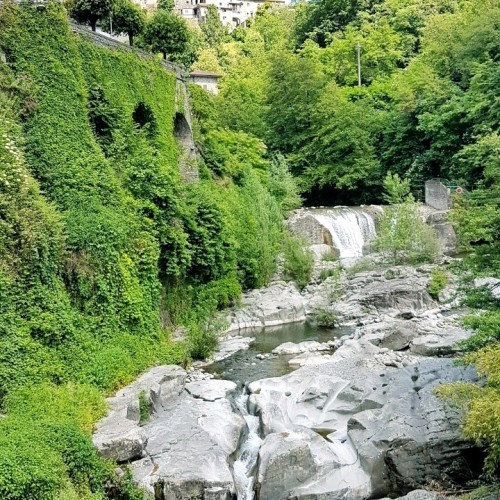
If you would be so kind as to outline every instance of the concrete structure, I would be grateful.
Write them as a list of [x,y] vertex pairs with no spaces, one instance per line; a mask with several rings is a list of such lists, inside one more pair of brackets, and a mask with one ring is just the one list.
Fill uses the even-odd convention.
[[425,204],[437,210],[448,210],[452,207],[451,192],[450,188],[445,185],[441,180],[437,179],[433,179],[425,182]]
[[[179,166],[183,180],[186,182],[197,182],[199,179],[199,174],[197,166],[198,159],[198,155],[192,132],[192,126],[188,95],[186,86],[187,76],[184,68],[169,61],[161,60],[160,63],[166,71],[175,75],[176,79],[176,87],[175,100],[176,114],[174,118],[174,135],[179,145],[181,152],[179,160]],[[87,39],[97,46],[112,50],[126,51],[134,53],[143,58],[151,60],[157,60],[153,54],[117,41],[110,37],[92,31],[87,27],[71,22],[71,29],[75,34]]]
[[199,86],[212,93],[217,94],[218,92],[218,79],[222,76],[218,74],[211,72],[199,70],[195,70],[190,73],[190,83],[193,83]]

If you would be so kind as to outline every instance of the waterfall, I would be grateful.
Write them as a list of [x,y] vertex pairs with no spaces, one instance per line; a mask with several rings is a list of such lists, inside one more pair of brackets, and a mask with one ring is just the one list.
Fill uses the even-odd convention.
[[298,210],[291,220],[291,227],[298,233],[306,237],[311,244],[322,244],[327,243],[337,249],[341,259],[351,259],[363,256],[363,250],[376,236],[375,218],[381,213],[381,207],[356,207],[316,208]]
[[242,444],[238,452],[237,460],[233,463],[233,474],[238,500],[254,500],[255,467],[257,462],[258,454],[262,441],[258,433],[259,425],[259,417],[249,414],[247,409],[248,395],[242,392],[235,400],[236,405],[247,424],[248,428],[248,434],[245,440]]

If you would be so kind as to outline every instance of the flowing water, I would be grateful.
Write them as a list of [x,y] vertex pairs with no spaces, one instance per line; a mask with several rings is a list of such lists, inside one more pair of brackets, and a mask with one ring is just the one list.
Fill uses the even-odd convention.
[[[255,479],[259,450],[262,443],[262,438],[259,433],[259,416],[249,414],[246,386],[253,381],[265,378],[282,376],[293,370],[287,362],[296,355],[276,355],[270,354],[273,349],[284,342],[298,343],[307,340],[325,342],[352,332],[350,328],[327,329],[318,327],[306,322],[256,330],[247,330],[239,334],[255,337],[255,341],[248,350],[242,350],[223,360],[206,367],[206,371],[215,375],[215,377],[242,383],[242,390],[234,399],[234,406],[247,423],[248,433],[238,449],[233,466],[233,473],[238,500],[253,500]],[[331,209],[307,209],[299,216],[310,215],[330,234],[329,240],[338,251],[342,261],[352,261],[362,256],[365,249],[376,237],[374,211],[361,208],[340,207]],[[349,464],[357,459],[351,446],[346,441],[346,436],[336,436],[330,434],[329,439],[344,464]]]
[[[345,207],[300,209],[290,219],[292,229],[307,238],[311,244],[328,243],[338,250],[340,259],[347,260],[362,257],[365,250],[376,237],[376,218],[383,212],[380,207],[372,206],[368,207]],[[325,229],[321,234],[309,221],[311,217]]]
[[248,434],[245,440],[239,449],[237,458],[233,465],[233,473],[237,494],[238,500],[253,500],[254,496],[255,471],[259,450],[262,443],[262,439],[259,435],[259,417],[248,413],[247,407],[248,399],[248,395],[242,392],[235,400],[236,406],[247,423],[248,429]]
[[360,208],[346,208],[341,208],[317,210],[311,210],[311,215],[322,225],[328,230],[332,238],[334,246],[339,250],[341,259],[361,257],[364,249],[376,236],[375,220],[372,214]]
[[260,359],[256,356],[270,353],[276,347],[285,342],[292,342],[297,343],[307,340],[325,342],[352,332],[352,328],[341,328],[333,329],[319,328],[307,322],[240,332],[240,334],[255,337],[255,341],[248,350],[240,351],[226,359],[205,367],[205,371],[212,373],[217,377],[243,383],[240,393],[235,398],[233,402],[237,410],[247,423],[248,433],[238,449],[232,469],[238,500],[254,500],[254,487],[259,449],[262,443],[262,439],[259,433],[259,417],[248,412],[248,395],[246,387],[251,381],[271,377],[277,377],[290,373],[293,369],[288,365],[288,361],[296,355],[275,355],[271,354],[269,358]]

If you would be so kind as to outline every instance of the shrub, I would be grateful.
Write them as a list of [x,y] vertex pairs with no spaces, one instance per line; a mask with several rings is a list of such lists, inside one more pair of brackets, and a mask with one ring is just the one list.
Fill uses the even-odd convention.
[[306,242],[299,239],[293,236],[289,236],[285,238],[283,249],[284,253],[284,268],[285,278],[296,282],[298,287],[302,290],[310,281],[314,264],[314,258],[312,253],[308,247]]
[[348,277],[352,277],[359,273],[368,271],[372,271],[378,267],[371,259],[367,258],[360,258],[352,265],[347,268],[346,271]]
[[444,289],[447,284],[448,280],[446,274],[443,270],[437,269],[431,270],[431,277],[429,282],[427,286],[427,290],[430,296],[435,299],[438,299],[440,292]]
[[218,335],[223,329],[224,323],[212,317],[203,321],[204,320],[192,320],[188,325],[188,348],[190,357],[194,360],[201,360],[209,358],[217,346],[218,342]]
[[149,419],[150,418],[149,407],[149,402],[145,391],[144,390],[140,392],[139,397],[139,414],[140,412],[139,424],[142,425],[146,423]]
[[327,278],[332,277],[337,281],[340,277],[341,269],[337,267],[336,268],[326,269],[321,270],[319,276],[319,280],[322,281],[326,280]]
[[312,314],[313,319],[318,326],[328,328],[334,328],[338,324],[339,320],[338,313],[334,310],[330,308],[316,308]]
[[40,439],[45,433],[45,429],[35,421],[30,421],[26,419],[8,417],[0,420],[0,497],[15,500],[23,500],[27,499],[42,500],[53,497],[55,491],[61,486],[66,475],[66,469],[62,455],[52,448],[49,442]]
[[410,263],[433,262],[438,254],[438,244],[437,237],[432,228],[423,222],[419,213],[419,205],[410,198],[403,204],[386,208],[379,222],[378,234],[374,244],[375,249],[385,254],[391,263],[396,264]]
[[336,262],[340,259],[339,258],[333,251],[331,252],[327,252],[322,255],[322,261],[325,262]]

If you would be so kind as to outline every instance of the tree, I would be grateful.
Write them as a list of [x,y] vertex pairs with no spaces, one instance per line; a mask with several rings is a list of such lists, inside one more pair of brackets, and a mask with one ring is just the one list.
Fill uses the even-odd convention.
[[188,29],[186,23],[183,19],[168,11],[164,10],[158,10],[147,25],[145,33],[145,39],[147,43],[151,45],[153,52],[161,52],[165,60],[168,54],[175,56],[181,54],[185,50],[188,39]]
[[146,23],[146,18],[145,13],[141,7],[130,0],[121,0],[114,8],[112,20],[113,20],[113,28],[116,33],[128,33],[130,46],[133,46],[134,36],[138,35],[144,30]]
[[167,11],[172,12],[175,6],[175,4],[174,0],[159,0],[157,6],[158,10],[163,10]]
[[204,20],[200,24],[200,26],[206,41],[210,47],[214,47],[218,46],[228,38],[228,28],[224,25],[220,19],[218,11],[216,6],[211,4],[207,8],[207,14]]
[[71,16],[79,22],[90,24],[92,31],[96,31],[96,25],[98,20],[108,15],[113,8],[114,0],[75,0],[74,4],[71,10]]
[[307,38],[311,38],[324,48],[327,45],[331,34],[335,33],[344,29],[347,25],[355,20],[359,12],[368,12],[378,3],[382,0],[314,0],[305,4],[298,10],[295,31],[297,45],[300,46]]

